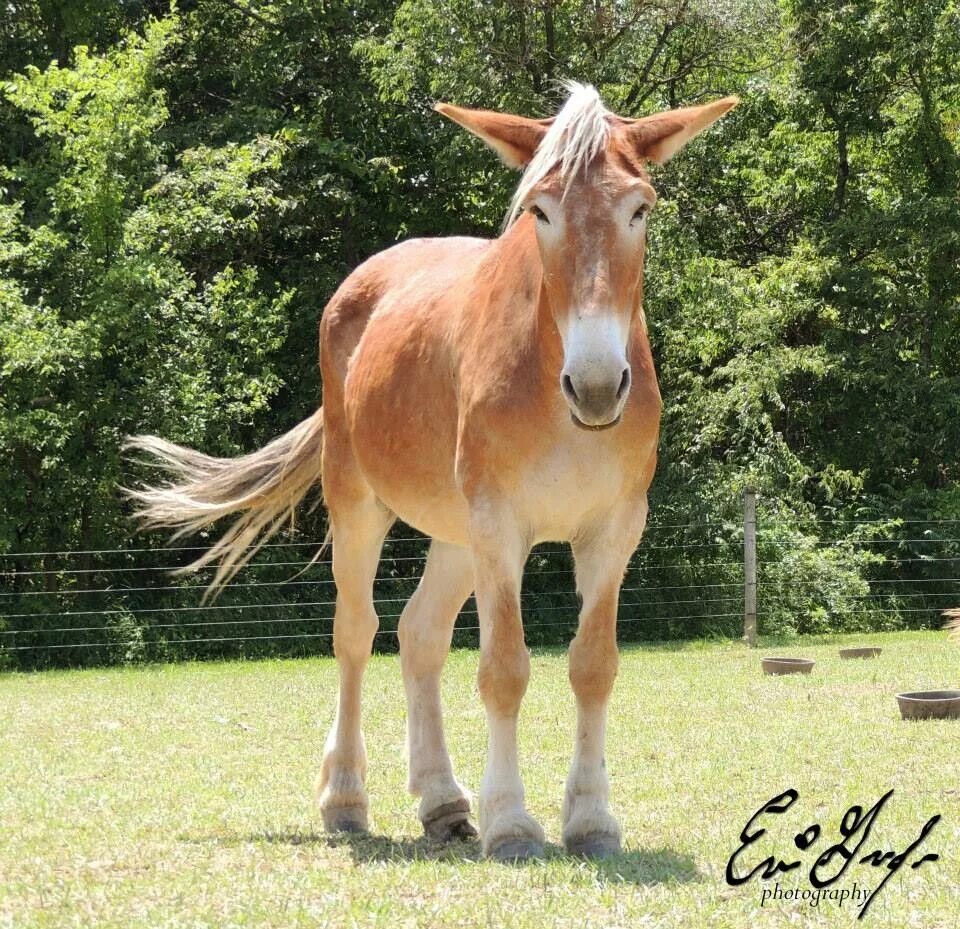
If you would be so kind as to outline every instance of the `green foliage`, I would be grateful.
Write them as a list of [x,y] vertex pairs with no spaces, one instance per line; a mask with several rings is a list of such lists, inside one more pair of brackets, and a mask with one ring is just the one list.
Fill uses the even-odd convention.
[[[139,547],[116,487],[134,478],[119,451],[124,434],[149,430],[221,455],[255,448],[309,414],[318,401],[315,325],[324,304],[350,267],[404,236],[460,233],[495,235],[515,180],[479,142],[429,112],[436,99],[545,116],[558,105],[564,76],[594,82],[614,110],[634,116],[734,92],[742,106],[653,177],[661,198],[651,223],[645,308],[665,401],[660,467],[652,498],[655,523],[691,524],[642,549],[635,572],[658,596],[624,598],[625,620],[656,602],[659,620],[623,626],[632,637],[697,633],[679,582],[736,587],[741,492],[754,485],[761,502],[761,627],[777,633],[929,623],[920,605],[948,606],[956,535],[908,520],[960,519],[960,360],[960,15],[956,0],[899,3],[888,0],[646,3],[471,3],[466,0],[193,2],[172,11],[149,0],[118,4],[15,2],[0,59],[0,553]],[[8,559],[0,584],[23,614],[114,608],[103,649],[66,650],[52,661],[119,660],[282,650],[282,644],[199,646],[174,612],[175,593],[96,597],[76,592],[113,583],[109,567],[137,568],[133,554],[114,562],[83,554],[70,564],[89,573],[69,576],[56,558]],[[563,573],[530,583],[532,621],[573,617],[573,595],[554,593]],[[250,621],[291,620],[273,608],[279,588],[248,590]],[[533,559],[543,570],[566,571],[567,564],[550,551]],[[414,581],[397,562],[393,596],[408,594]],[[321,628],[306,618],[262,630],[292,632]],[[299,588],[283,593],[287,603],[305,603],[317,597]],[[557,636],[557,626],[530,627],[535,641]],[[900,516],[867,539],[865,526]],[[737,620],[707,630],[729,636]],[[317,517],[306,517],[304,530],[318,535]]]
[[173,17],[150,23],[142,37],[132,36],[101,57],[77,47],[72,67],[30,68],[7,83],[7,101],[29,116],[35,132],[33,150],[3,170],[9,187],[2,214],[0,347],[2,480],[7,491],[0,548],[17,550],[108,547],[129,536],[116,489],[121,478],[120,443],[126,433],[152,427],[233,452],[230,434],[263,411],[281,383],[272,360],[284,337],[292,292],[267,279],[243,250],[256,238],[260,222],[285,207],[267,178],[278,170],[290,140],[258,137],[245,144],[183,150],[172,167],[163,134],[169,116],[165,92],[157,85],[160,62],[175,50],[179,20]]

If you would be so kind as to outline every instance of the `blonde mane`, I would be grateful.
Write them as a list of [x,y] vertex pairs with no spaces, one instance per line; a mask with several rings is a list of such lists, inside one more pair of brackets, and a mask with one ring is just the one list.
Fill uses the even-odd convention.
[[504,225],[510,226],[522,212],[522,205],[532,189],[552,171],[559,168],[565,195],[573,179],[581,170],[585,171],[590,162],[603,150],[609,140],[610,126],[607,118],[610,114],[593,86],[568,81],[563,84],[569,95],[526,168],[511,202]]

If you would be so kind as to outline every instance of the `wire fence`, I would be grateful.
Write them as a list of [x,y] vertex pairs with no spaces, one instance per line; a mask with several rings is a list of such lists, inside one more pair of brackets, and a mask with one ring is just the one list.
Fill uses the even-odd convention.
[[[335,588],[329,558],[311,561],[319,544],[313,540],[270,542],[212,604],[200,601],[212,571],[174,575],[206,548],[203,544],[172,547],[0,553],[0,662],[14,669],[136,661],[323,654],[331,652]],[[801,529],[777,520],[767,527],[762,514],[756,531],[757,625],[761,634],[940,626],[942,610],[960,605],[960,520],[820,520]],[[740,636],[744,633],[745,569],[744,527],[741,519],[651,525],[630,564],[621,590],[618,625],[623,640]],[[549,544],[536,547],[528,560],[521,596],[527,640],[531,644],[565,643],[575,633],[578,611],[572,558],[568,546]],[[429,541],[407,529],[387,538],[374,587],[374,600],[381,622],[375,645],[381,650],[395,650],[397,621],[422,572]],[[479,631],[475,601],[471,598],[460,612],[454,632],[454,645],[475,646]]]

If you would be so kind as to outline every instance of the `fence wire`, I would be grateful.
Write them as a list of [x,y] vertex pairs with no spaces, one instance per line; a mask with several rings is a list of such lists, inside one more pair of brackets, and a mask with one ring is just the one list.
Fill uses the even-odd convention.
[[[214,603],[200,602],[212,569],[175,575],[208,547],[202,545],[0,553],[0,665],[24,668],[113,661],[329,653],[336,593],[329,556],[312,562],[317,540],[269,542]],[[760,633],[939,626],[942,610],[960,605],[960,520],[890,520],[879,517],[867,520],[820,520],[815,532],[801,539],[778,528],[758,527],[758,615]],[[620,595],[618,626],[621,639],[742,635],[744,598],[743,527],[733,520],[652,525],[629,566]],[[520,596],[529,643],[565,642],[575,631],[579,609],[570,548],[555,543],[536,547],[529,559]],[[386,539],[374,587],[374,604],[379,614],[378,648],[395,649],[397,622],[422,570],[429,541],[420,536],[398,535]],[[475,645],[479,627],[472,597],[460,612],[454,628],[454,644]]]

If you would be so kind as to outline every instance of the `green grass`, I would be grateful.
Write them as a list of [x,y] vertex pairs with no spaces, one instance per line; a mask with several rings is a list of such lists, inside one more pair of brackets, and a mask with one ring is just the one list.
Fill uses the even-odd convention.
[[[850,636],[808,640],[751,651],[737,643],[692,643],[625,648],[611,714],[608,761],[616,811],[624,823],[625,854],[600,864],[570,859],[559,849],[560,808],[572,737],[573,709],[563,653],[536,652],[522,719],[522,762],[529,805],[551,839],[547,861],[515,866],[479,861],[476,843],[438,849],[421,839],[413,801],[405,792],[403,691],[395,655],[372,659],[365,693],[373,835],[361,838],[327,838],[312,804],[311,787],[334,706],[336,668],[329,659],[174,666],[0,676],[0,927],[454,926],[459,927],[712,927],[853,925],[857,911],[828,902],[760,904],[760,883],[728,888],[723,869],[751,812],[776,793],[794,786],[801,796],[791,811],[772,822],[751,863],[774,851],[791,858],[794,834],[816,820],[834,837],[841,814],[855,801],[870,806],[891,786],[896,791],[875,825],[869,845],[903,850],[935,812],[944,816],[923,847],[942,860],[894,874],[861,924],[930,929],[960,926],[960,721],[901,722],[892,694],[901,689],[960,687],[960,650],[938,632],[860,636],[885,648],[875,661],[840,662],[835,649]],[[476,652],[453,652],[445,678],[448,737],[459,778],[475,789],[486,753],[483,711],[475,691]],[[811,677],[763,677],[758,655],[787,651],[819,660]],[[875,886],[884,872],[861,864],[836,887]],[[805,868],[780,878],[782,887],[806,887]],[[832,838],[815,844],[807,867]]]

